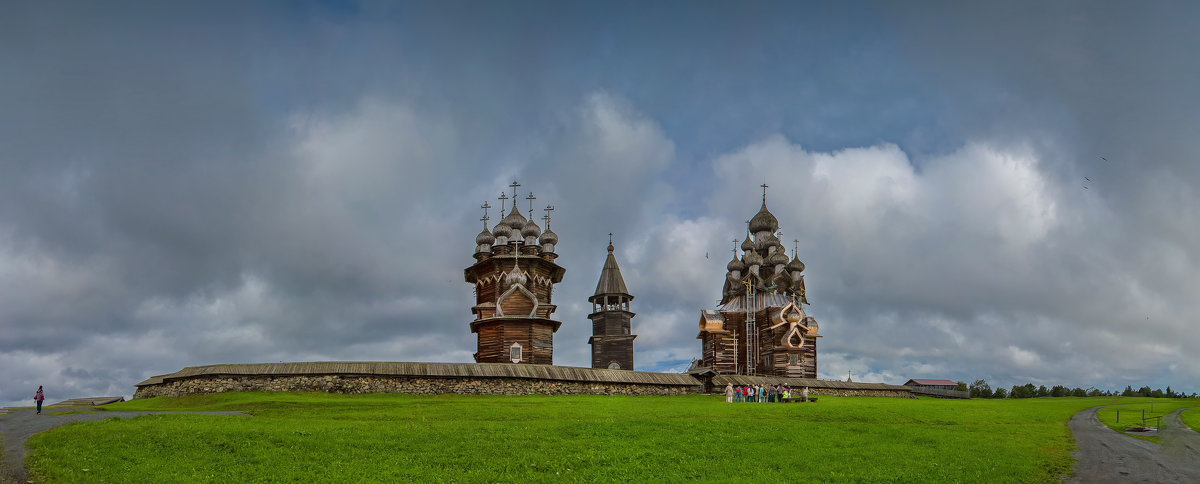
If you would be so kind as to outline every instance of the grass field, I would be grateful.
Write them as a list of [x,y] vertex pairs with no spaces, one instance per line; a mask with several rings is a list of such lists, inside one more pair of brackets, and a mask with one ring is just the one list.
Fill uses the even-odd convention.
[[1131,400],[1116,398],[1051,398],[1016,400],[953,400],[826,397],[816,404],[727,404],[718,396],[649,397],[568,396],[350,395],[279,393],[237,393],[167,399],[138,400],[106,406],[110,411],[244,410],[255,417],[160,415],[69,425],[33,436],[27,463],[39,482],[61,482],[180,481],[262,482],[285,481],[447,482],[728,481],[1054,482],[1071,471],[1073,442],[1066,422],[1072,414],[1089,407]]
[[[1143,424],[1149,426],[1159,426],[1159,420],[1149,420],[1152,417],[1163,416],[1181,408],[1185,408],[1197,406],[1197,400],[1187,399],[1128,398],[1123,400],[1124,405],[1103,408],[1097,412],[1098,418],[1107,426],[1119,432],[1141,439],[1161,444],[1161,437],[1155,436],[1145,436],[1135,432],[1131,433],[1125,432],[1126,428],[1143,426],[1142,418],[1143,414],[1149,419]],[[1184,412],[1185,420],[1189,412]],[[1120,419],[1118,423],[1118,411]]]
[[[1181,414],[1181,418],[1184,422],[1186,424],[1194,430],[1200,433],[1200,408],[1193,408],[1185,411]],[[1196,407],[1200,407],[1199,403]]]

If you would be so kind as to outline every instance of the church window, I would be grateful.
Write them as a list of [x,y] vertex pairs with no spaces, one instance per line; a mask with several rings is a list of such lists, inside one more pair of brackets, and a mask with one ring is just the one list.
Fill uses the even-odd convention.
[[522,346],[518,343],[513,343],[510,349],[510,358],[513,363],[519,363],[522,358]]
[[620,365],[617,361],[612,361],[608,367],[610,369],[621,369]]
[[788,364],[793,366],[799,364],[799,355],[797,354],[789,354],[788,357]]

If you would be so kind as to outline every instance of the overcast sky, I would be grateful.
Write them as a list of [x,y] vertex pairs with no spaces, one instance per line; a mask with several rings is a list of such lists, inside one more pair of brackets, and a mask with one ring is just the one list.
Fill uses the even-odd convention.
[[469,328],[472,286],[463,281],[482,211],[514,179],[556,209],[553,224],[566,277],[556,290],[555,363],[588,366],[589,306],[611,231],[634,304],[637,369],[678,371],[699,355],[698,312],[716,307],[732,243],[758,208],[763,181],[786,241],[798,240],[813,314],[820,322],[819,376],[896,383],[920,377],[1119,389],[1134,384],[1200,392],[1200,278],[1200,69],[1196,3],[1004,2],[998,6],[923,3],[535,3],[153,2],[11,2],[0,17],[0,404],[27,403],[39,383],[51,398],[131,394],[139,380],[192,365],[309,360],[470,361],[476,342]]

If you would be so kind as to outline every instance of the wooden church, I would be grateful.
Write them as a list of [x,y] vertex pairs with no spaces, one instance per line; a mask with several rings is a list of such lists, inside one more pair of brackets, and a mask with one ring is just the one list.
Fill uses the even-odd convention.
[[[529,218],[523,216],[517,206],[517,183],[513,182],[512,210],[490,232],[487,227],[488,217],[486,211],[491,206],[484,203],[483,229],[476,238],[475,263],[465,270],[465,280],[475,286],[476,304],[471,308],[476,318],[470,323],[471,331],[477,334],[477,351],[473,356],[477,363],[508,363],[553,364],[553,336],[562,323],[551,318],[557,307],[552,303],[553,285],[562,281],[565,270],[555,263],[557,236],[549,227],[550,213],[554,207],[545,207],[546,231],[542,230],[533,220],[532,201],[536,198],[530,193],[526,198],[530,202]],[[508,200],[507,194],[501,194],[501,214],[505,209],[504,202]]]
[[766,187],[764,183],[761,209],[748,223],[748,233],[740,245],[741,255],[735,245],[732,259],[728,264],[720,303],[716,310],[702,310],[697,338],[701,340],[702,354],[698,365],[722,374],[777,376],[808,378],[817,378],[817,340],[820,336],[817,321],[805,313],[803,306],[807,304],[803,272],[805,267],[797,256],[795,247],[791,259],[779,239],[779,222],[766,206]]

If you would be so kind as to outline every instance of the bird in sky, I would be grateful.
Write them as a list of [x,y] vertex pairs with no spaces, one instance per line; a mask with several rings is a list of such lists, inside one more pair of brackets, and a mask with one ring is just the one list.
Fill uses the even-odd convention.
[[1100,158],[1105,161],[1109,161],[1108,159],[1102,156]]
[[1085,189],[1090,189],[1085,185],[1083,185],[1084,190]]
[[1084,177],[1085,180],[1090,182],[1090,178],[1086,177]]

